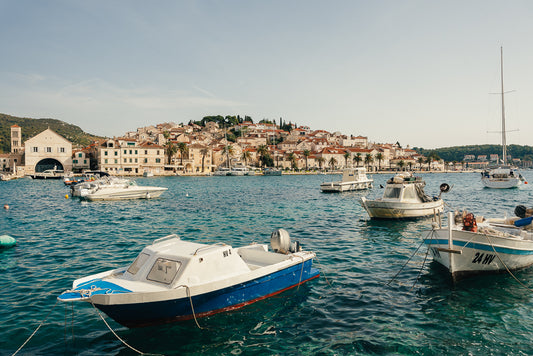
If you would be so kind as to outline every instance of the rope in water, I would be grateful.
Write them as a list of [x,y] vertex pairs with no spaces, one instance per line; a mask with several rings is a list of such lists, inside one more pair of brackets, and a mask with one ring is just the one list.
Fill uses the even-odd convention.
[[119,341],[120,341],[126,346],[139,354],[144,355],[158,355],[160,354],[155,354],[145,353],[134,348],[127,343],[121,338],[118,335],[111,327],[103,317],[92,301],[93,300],[89,300],[89,301],[96,311],[99,316],[108,328]]
[[46,321],[49,316],[54,309],[57,304],[58,300],[56,298],[56,301],[54,305],[45,318],[34,331],[27,339],[12,355],[13,356],[15,356],[30,340],[36,333],[40,328]]
[[485,238],[486,236],[493,250],[500,261],[505,268],[508,273],[523,287],[530,291],[533,291],[533,289],[530,288],[520,281],[511,271],[505,263],[501,258],[498,252],[496,251],[494,246],[489,236],[485,234],[484,233]]

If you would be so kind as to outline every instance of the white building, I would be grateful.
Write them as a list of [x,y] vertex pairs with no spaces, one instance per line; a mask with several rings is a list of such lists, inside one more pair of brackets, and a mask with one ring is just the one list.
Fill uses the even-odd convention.
[[61,169],[67,172],[72,171],[72,143],[50,129],[46,130],[29,139],[24,142],[25,164],[25,171],[27,175],[35,172],[41,172],[47,169]]

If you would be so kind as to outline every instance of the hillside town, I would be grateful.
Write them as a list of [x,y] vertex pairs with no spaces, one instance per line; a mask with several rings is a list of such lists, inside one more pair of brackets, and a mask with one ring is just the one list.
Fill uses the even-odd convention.
[[498,156],[475,161],[475,157],[467,157],[461,162],[445,162],[437,157],[424,157],[408,146],[404,147],[398,143],[377,143],[369,141],[368,137],[349,135],[290,124],[279,124],[266,120],[256,123],[239,118],[233,122],[218,116],[219,120],[204,120],[187,124],[164,123],[153,126],[141,127],[120,137],[108,138],[96,141],[87,147],[73,147],[72,143],[49,128],[22,143],[22,128],[17,125],[11,126],[11,153],[0,154],[0,167],[2,171],[21,176],[54,168],[76,173],[88,170],[101,170],[113,175],[210,175],[222,168],[243,167],[259,173],[265,168],[271,167],[287,172],[337,171],[349,167],[364,167],[370,172],[405,170],[447,171],[464,169],[465,161],[470,163],[471,168],[482,169]]

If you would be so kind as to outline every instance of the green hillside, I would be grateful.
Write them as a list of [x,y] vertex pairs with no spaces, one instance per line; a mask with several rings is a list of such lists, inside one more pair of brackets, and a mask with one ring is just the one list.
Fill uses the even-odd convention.
[[73,146],[87,146],[95,140],[102,138],[86,133],[79,127],[59,120],[46,118],[40,119],[24,118],[16,117],[0,113],[0,153],[5,153],[10,152],[10,144],[11,126],[16,124],[22,128],[22,142],[49,128],[73,143]]
[[[432,154],[435,154],[439,157],[447,162],[452,162],[454,161],[459,162],[463,161],[465,155],[487,155],[487,157],[491,154],[498,154],[501,159],[502,153],[502,145],[471,145],[469,146],[460,146],[432,149],[414,148],[417,152],[425,156]],[[514,158],[518,158],[524,161],[533,161],[533,147],[529,146],[511,145],[507,145],[507,154]]]

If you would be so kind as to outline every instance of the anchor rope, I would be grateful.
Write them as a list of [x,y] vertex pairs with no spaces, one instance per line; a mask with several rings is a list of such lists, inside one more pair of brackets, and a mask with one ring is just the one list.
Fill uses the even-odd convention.
[[131,346],[127,343],[121,338],[118,335],[111,327],[104,318],[91,300],[89,300],[89,301],[99,316],[108,328],[119,341],[120,341],[126,346],[139,354],[144,355],[160,355],[158,354],[145,353],[143,352],[138,350]]
[[193,304],[192,299],[192,297],[190,293],[190,287],[186,285],[181,285],[175,288],[184,287],[186,288],[187,295],[189,299],[193,316],[194,319],[196,324],[199,329],[206,329],[200,326],[196,317],[196,313],[195,313]]
[[320,270],[321,268],[321,272],[319,273],[323,274],[325,279],[328,286],[332,288],[332,286],[329,281],[325,273],[326,272],[322,272],[322,265],[319,260],[318,257],[315,256],[314,258],[317,262],[317,265],[318,263]]
[[44,319],[38,326],[34,331],[27,339],[12,355],[13,356],[15,356],[30,340],[36,333],[40,328],[46,321],[49,316],[54,309],[57,304],[58,300],[56,298],[56,301],[54,305],[50,311],[48,313]]
[[[407,264],[408,264],[424,243],[424,239],[422,239],[422,241],[418,246],[414,252],[403,265],[399,271],[391,278],[388,283],[386,283],[387,286],[391,284],[396,278],[403,270]],[[426,238],[430,236],[430,234],[435,230],[432,230],[426,237]]]
[[486,236],[493,250],[500,261],[505,268],[508,273],[523,287],[530,291],[533,291],[533,289],[530,288],[523,283],[513,274],[505,263],[501,258],[498,252],[496,251],[491,239],[490,238],[488,235],[484,234],[485,238]]

